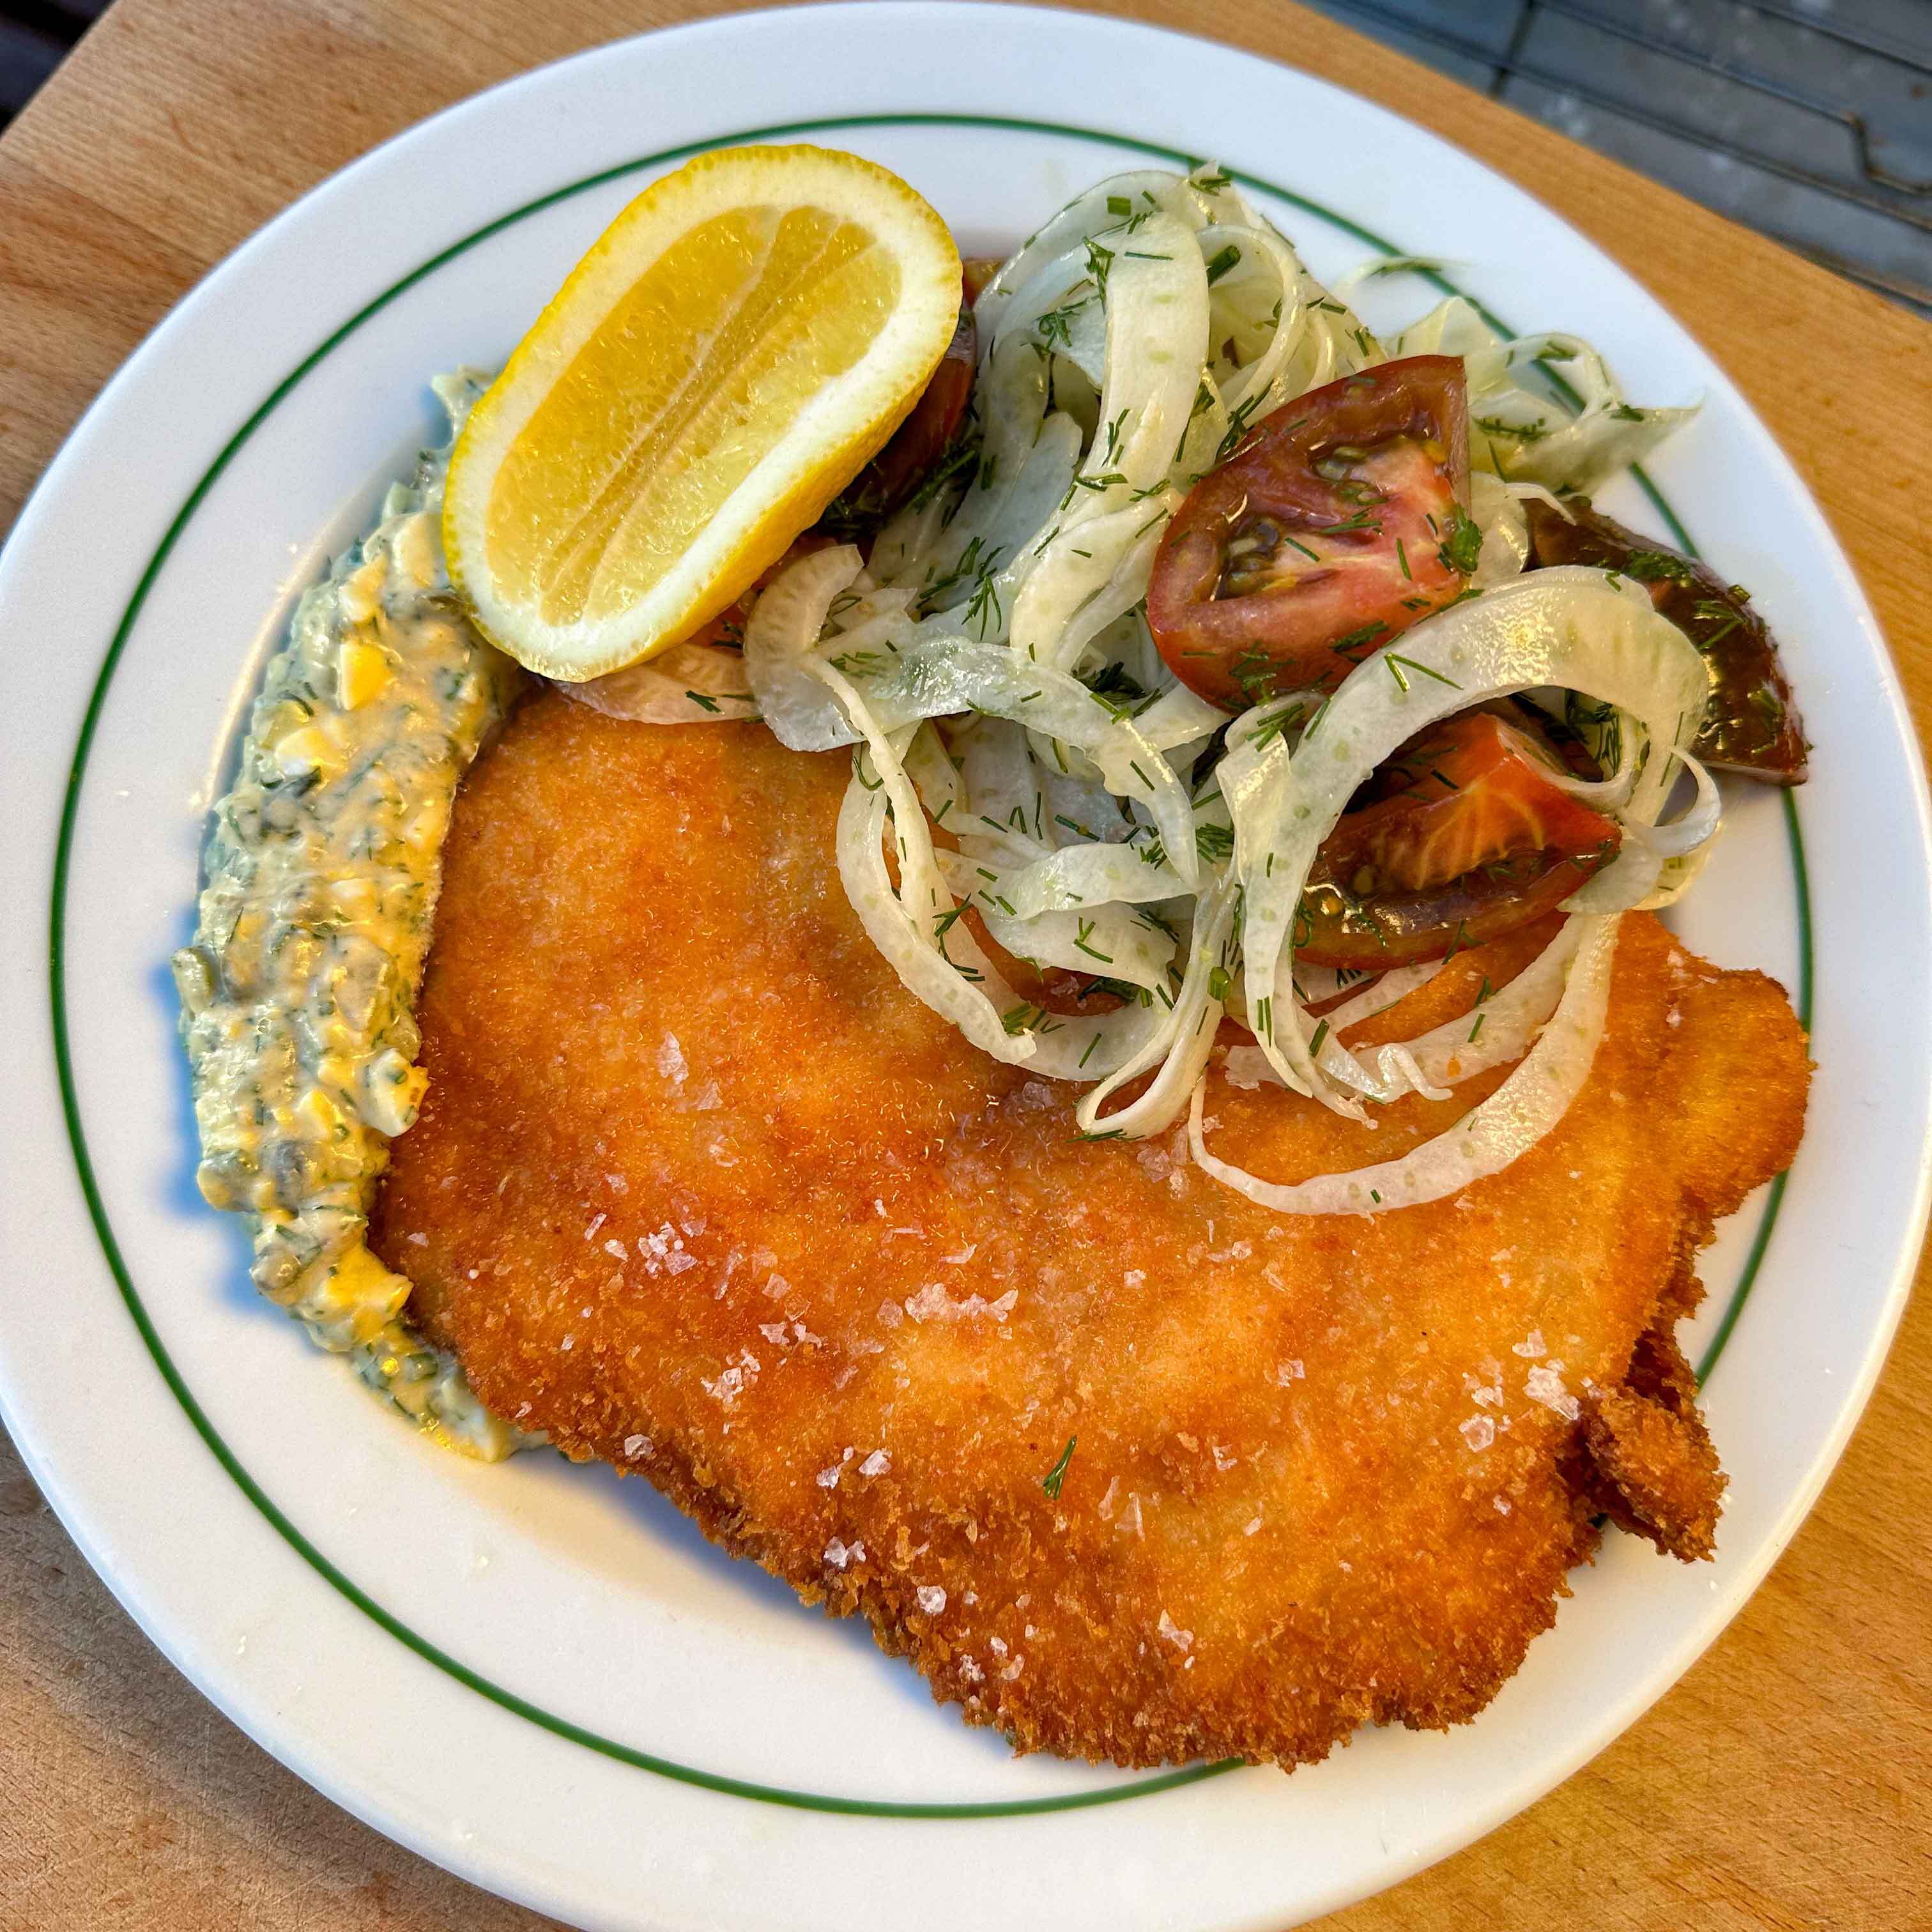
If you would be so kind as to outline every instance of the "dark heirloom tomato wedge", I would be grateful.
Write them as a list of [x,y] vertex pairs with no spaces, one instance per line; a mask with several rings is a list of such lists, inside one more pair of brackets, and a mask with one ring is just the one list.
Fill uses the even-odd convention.
[[895,504],[935,466],[948,452],[965,417],[976,370],[977,331],[971,309],[962,304],[952,340],[918,401],[859,480],[874,482],[887,500]]
[[1618,572],[1644,584],[1660,612],[1683,631],[1705,658],[1712,684],[1709,709],[1692,749],[1711,766],[1790,787],[1807,778],[1808,746],[1774,639],[1742,586],[1729,585],[1705,566],[1652,542],[1594,509],[1587,497],[1566,499],[1568,516],[1547,503],[1532,500],[1527,505],[1533,567],[1576,563]]
[[1442,722],[1402,748],[1379,775],[1401,788],[1342,817],[1321,848],[1303,898],[1294,938],[1298,958],[1315,965],[1375,970],[1438,957],[1506,933],[1552,909],[1617,852],[1622,835],[1617,824],[1585,806],[1552,780],[1552,767],[1531,738],[1490,712],[1474,712]]
[[1463,364],[1456,357],[1418,356],[1393,362],[1309,392],[1262,421],[1227,460],[1189,492],[1156,554],[1147,604],[1148,623],[1164,659],[1185,685],[1212,701],[1237,710],[1291,688],[1332,688],[1366,656],[1460,593],[1474,564],[1478,536],[1464,512],[1468,493],[1466,403]]
[[976,370],[978,335],[970,304],[977,292],[972,286],[973,263],[968,263],[962,284],[967,292],[950,343],[918,400],[892,436],[826,510],[815,528],[836,540],[857,542],[867,547],[884,522],[955,451],[970,402]]

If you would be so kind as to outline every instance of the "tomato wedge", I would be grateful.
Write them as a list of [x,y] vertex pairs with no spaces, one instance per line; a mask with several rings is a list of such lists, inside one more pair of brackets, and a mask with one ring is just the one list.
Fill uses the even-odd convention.
[[[826,510],[816,528],[838,540],[868,543],[890,515],[944,464],[963,448],[958,439],[968,410],[976,371],[978,340],[970,292],[959,312],[953,336],[924,390],[894,434]],[[962,286],[970,290],[970,263]]]
[[1369,971],[1442,957],[1512,930],[1552,909],[1617,852],[1622,834],[1615,821],[1588,808],[1553,781],[1555,768],[1530,737],[1490,712],[1474,712],[1444,722],[1405,746],[1382,770],[1400,789],[1343,817],[1322,845],[1304,892],[1294,938],[1298,957],[1310,964]]
[[965,300],[969,305],[976,304],[978,298],[1004,265],[1002,257],[962,256],[962,278]]
[[1467,516],[1468,446],[1465,376],[1460,358],[1433,356],[1402,358],[1312,391],[1266,418],[1190,491],[1161,542],[1146,602],[1148,623],[1163,658],[1184,683],[1211,701],[1237,710],[1292,688],[1333,688],[1366,656],[1461,593],[1475,562],[1480,536]]
[[1693,749],[1712,767],[1789,787],[1805,782],[1809,747],[1775,640],[1742,586],[1728,584],[1707,566],[1641,536],[1594,509],[1586,496],[1567,498],[1562,509],[1533,499],[1526,506],[1532,567],[1577,563],[1618,572],[1644,584],[1659,610],[1685,634],[1705,659],[1711,682],[1710,703]]

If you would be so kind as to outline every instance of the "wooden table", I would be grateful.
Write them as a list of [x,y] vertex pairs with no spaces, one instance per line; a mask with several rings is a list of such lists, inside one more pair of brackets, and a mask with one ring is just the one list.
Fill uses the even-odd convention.
[[[1932,1926],[1932,1452],[1922,1391],[1932,1386],[1932,1300],[1921,1294],[1858,1436],[1810,1521],[1739,1619],[1659,1707],[1557,1792],[1477,1846],[1332,1922],[1352,1932],[1656,1929],[1656,1932],[1792,1932]],[[685,0],[121,0],[0,143],[0,529],[106,377],[191,283],[299,193],[390,134],[473,90],[600,40],[728,8]],[[152,1649],[80,1558],[0,1437],[0,1932],[52,1928],[170,1932],[536,1927],[543,1922],[442,1874],[339,1812],[233,1730]],[[1923,743],[1932,719],[1932,330],[1897,309],[1475,94],[1297,6],[1136,0],[1108,9],[1238,43],[1381,100],[1512,175],[1623,261],[1714,351],[1791,453],[1834,523],[1876,605],[1910,690]]]

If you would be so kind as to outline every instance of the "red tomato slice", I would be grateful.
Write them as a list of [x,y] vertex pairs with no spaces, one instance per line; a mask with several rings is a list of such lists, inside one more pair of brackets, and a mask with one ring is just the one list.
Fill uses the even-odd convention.
[[1390,362],[1311,392],[1264,419],[1228,458],[1192,489],[1161,542],[1147,599],[1148,622],[1163,657],[1184,684],[1212,701],[1237,710],[1291,688],[1333,688],[1363,658],[1462,592],[1479,540],[1463,509],[1468,495],[1466,396],[1460,358],[1420,356]]
[[1512,930],[1552,908],[1617,852],[1621,828],[1552,782],[1552,767],[1530,738],[1488,712],[1476,712],[1448,720],[1409,743],[1382,770],[1400,782],[1402,789],[1342,818],[1322,847],[1303,898],[1297,956],[1313,964],[1373,970],[1438,957]]

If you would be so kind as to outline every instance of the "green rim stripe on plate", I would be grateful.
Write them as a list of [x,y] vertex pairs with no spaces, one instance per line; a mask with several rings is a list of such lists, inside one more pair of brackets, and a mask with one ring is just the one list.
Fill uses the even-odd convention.
[[[84,715],[68,778],[52,875],[49,947],[53,1039],[64,1114],[80,1186],[102,1251],[132,1319],[163,1380],[212,1454],[255,1509],[330,1587],[417,1656],[509,1713],[604,1756],[692,1786],[760,1802],[834,1814],[907,1819],[989,1819],[1086,1808],[1172,1790],[1238,1768],[1236,1759],[1188,1767],[1125,1785],[1040,1798],[943,1804],[853,1798],[766,1785],[686,1766],[607,1738],[542,1708],[482,1676],[428,1641],[374,1600],[308,1540],[242,1466],[198,1403],[159,1337],[124,1262],[99,1190],[80,1114],[64,1004],[64,915],[74,836],[83,780],[108,687],[151,589],[182,532],[234,456],[289,394],[343,341],[400,295],[478,244],[544,208],[644,170],[668,165],[720,146],[807,134],[884,127],[943,126],[1016,132],[1078,140],[1187,166],[1199,158],[1159,144],[1090,128],[1007,117],[949,113],[880,113],[776,124],[679,146],[601,171],[542,196],[476,229],[393,283],[322,340],[268,394],[224,446],[172,520],[139,579],[111,640]],[[1743,1308],[1766,1250],[1784,1190],[1784,1176],[1773,1184],[1747,1264],[1698,1373],[1701,1379],[1715,1364]],[[1796,805],[1787,792],[1785,806],[1801,934],[1800,1018],[1810,1025],[1813,969],[1808,872]],[[1385,256],[1406,253],[1378,235],[1306,196],[1237,169],[1235,179],[1308,214]],[[1636,478],[1676,538],[1695,553],[1686,531],[1649,478],[1639,468]],[[1420,276],[1445,293],[1462,292],[1432,269]],[[1514,332],[1479,303],[1484,320],[1502,334]]]

